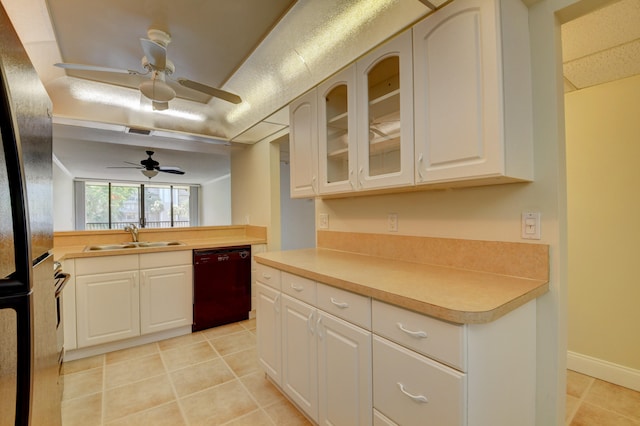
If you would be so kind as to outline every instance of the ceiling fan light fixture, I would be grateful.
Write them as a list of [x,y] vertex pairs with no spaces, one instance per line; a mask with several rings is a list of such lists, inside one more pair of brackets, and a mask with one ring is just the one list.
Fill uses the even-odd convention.
[[153,101],[162,102],[167,102],[175,98],[176,94],[174,90],[167,84],[159,78],[153,78],[152,80],[148,80],[141,83],[139,87],[142,94],[149,99]]
[[156,170],[150,170],[144,169],[140,171],[143,172],[141,173],[150,179],[158,174],[158,171]]

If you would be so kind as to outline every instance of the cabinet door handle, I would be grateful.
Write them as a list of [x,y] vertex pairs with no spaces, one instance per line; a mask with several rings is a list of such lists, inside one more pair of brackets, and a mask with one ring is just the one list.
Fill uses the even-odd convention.
[[418,160],[417,168],[419,179],[422,182],[424,179],[424,177],[422,173],[422,164],[424,159],[423,154],[424,153],[420,153]]
[[279,302],[280,296],[279,292],[274,299],[274,309],[276,313],[279,313],[280,311]]
[[304,290],[304,288],[303,286],[299,286],[293,283],[291,283],[290,286],[292,289],[298,292],[300,292]]
[[403,383],[397,382],[397,384],[401,392],[408,397],[417,402],[424,403],[428,403],[428,399],[425,396],[421,395],[414,395],[405,390]]
[[312,324],[313,322],[313,311],[310,314],[309,313],[307,325],[308,323],[308,329],[312,336],[313,335],[315,334]]
[[320,339],[322,339],[324,336],[321,330],[321,321],[322,317],[319,315],[316,325],[317,334]]
[[314,176],[313,175],[311,184],[312,190],[316,195],[318,192],[316,188],[317,188],[316,180],[316,176]]
[[363,167],[361,167],[359,168],[358,179],[358,184],[361,189],[363,187],[362,178],[364,170]]
[[349,183],[352,189],[355,189],[355,186],[353,180],[353,169],[350,169],[349,172]]
[[422,331],[414,331],[406,329],[402,323],[398,322],[397,325],[400,330],[413,337],[418,338],[427,338],[428,336],[426,332]]
[[344,309],[349,307],[349,304],[346,302],[342,302],[338,301],[332,297],[330,299],[331,303],[338,307],[339,308]]

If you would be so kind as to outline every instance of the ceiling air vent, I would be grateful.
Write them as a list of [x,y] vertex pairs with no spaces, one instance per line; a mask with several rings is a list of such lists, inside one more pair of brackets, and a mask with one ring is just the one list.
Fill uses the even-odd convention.
[[127,127],[126,129],[126,133],[133,134],[143,135],[147,136],[151,134],[152,130],[148,129],[141,128]]

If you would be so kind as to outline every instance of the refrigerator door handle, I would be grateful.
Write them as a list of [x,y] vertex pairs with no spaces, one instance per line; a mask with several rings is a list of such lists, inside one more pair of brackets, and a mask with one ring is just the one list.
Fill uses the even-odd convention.
[[16,313],[17,343],[16,353],[17,357],[16,386],[16,399],[15,426],[28,426],[30,419],[30,403],[32,391],[32,327],[31,322],[32,300],[31,293],[28,294],[18,295],[0,298],[0,309],[13,309]]
[[[0,97],[0,123],[2,142],[4,149],[6,168],[8,180],[11,184],[9,190],[13,220],[13,235],[14,243],[15,273],[11,276],[23,289],[17,290],[25,293],[29,292],[31,287],[31,250],[27,190],[21,152],[18,147],[16,131],[18,127],[10,103],[10,94],[5,92]],[[0,282],[0,297],[16,292],[10,282]],[[0,87],[4,92],[7,86],[3,78],[3,73],[0,73]],[[5,283],[9,287],[4,287]]]

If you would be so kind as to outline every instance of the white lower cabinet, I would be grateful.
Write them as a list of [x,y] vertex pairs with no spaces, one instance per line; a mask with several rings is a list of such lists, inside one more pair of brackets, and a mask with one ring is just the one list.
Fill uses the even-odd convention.
[[257,347],[259,363],[268,376],[279,386],[282,382],[282,346],[281,310],[280,271],[258,264],[256,270],[257,280],[255,284],[256,294],[256,313],[257,331]]
[[374,399],[374,407],[400,425],[466,425],[465,415],[466,397],[465,374],[443,365],[380,337],[374,335],[373,344]]
[[193,305],[192,294],[186,286],[191,287],[193,270],[192,265],[178,266],[140,270],[140,310],[141,334],[151,333],[193,324]]
[[80,276],[76,277],[77,331],[77,343],[80,348],[124,339],[140,335],[139,308],[138,271],[125,271],[92,275]]
[[371,343],[372,333],[368,331],[319,310],[319,318],[317,323],[318,351],[319,425],[370,425],[372,420],[372,383],[371,376],[372,366]]
[[260,363],[270,377],[314,422],[324,426],[376,425],[469,426],[533,426],[535,422],[535,404],[536,304],[532,301],[491,322],[483,324],[453,324],[343,290],[309,280],[284,273],[280,288],[280,271],[260,265],[260,273],[270,285],[258,284],[258,348]]
[[[317,308],[326,302],[320,300],[316,301],[316,282],[282,272],[282,293],[273,286],[280,284],[276,269],[262,267],[258,275],[270,280],[270,286],[257,282],[258,308],[257,314],[258,346],[259,362],[267,374],[308,417],[320,425],[347,426],[371,426],[372,418],[371,363],[371,332]],[[339,305],[343,318],[349,318],[351,311],[361,316],[364,310],[369,310],[367,315],[370,319],[370,299],[355,295],[357,299],[345,298],[345,292],[318,283],[318,294]],[[365,304],[369,308],[361,308],[360,303]]]
[[284,294],[282,298],[282,382],[281,387],[287,395],[315,421],[318,421],[318,393],[317,350],[316,327],[317,313],[314,307]]
[[[77,340],[77,349],[117,341],[192,324],[192,302],[193,296],[191,251],[178,251],[75,259],[75,329]],[[65,327],[65,333],[73,328]],[[72,317],[65,315],[67,319]]]
[[460,325],[448,323],[395,306],[374,300],[372,308],[373,334],[373,372],[374,408],[384,416],[376,417],[376,424],[455,426],[504,426],[521,425],[533,426],[535,422],[535,360],[536,346],[535,317],[535,300],[489,323]]

